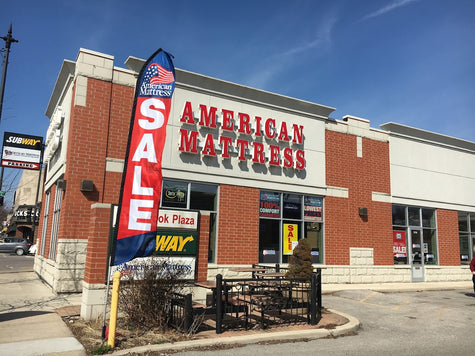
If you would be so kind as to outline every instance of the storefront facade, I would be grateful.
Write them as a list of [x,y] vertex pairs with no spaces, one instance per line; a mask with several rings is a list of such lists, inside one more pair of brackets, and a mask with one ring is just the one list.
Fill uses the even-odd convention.
[[[475,143],[390,123],[374,130],[367,120],[350,116],[337,120],[330,118],[333,108],[267,92],[177,69],[175,89],[162,162],[163,178],[162,208],[200,210],[197,280],[211,279],[218,273],[231,276],[230,267],[260,263],[286,263],[297,240],[306,237],[311,244],[314,264],[324,268],[323,283],[359,283],[464,280],[468,279],[466,260],[473,255],[475,222],[475,191],[470,189],[475,181]],[[118,203],[136,76],[144,61],[130,56],[126,63],[128,69],[115,67],[113,56],[81,49],[75,62],[65,60],[47,109],[51,122],[47,135],[45,158],[48,164],[39,229],[39,247],[34,269],[58,292],[83,291],[83,315],[92,316],[102,301],[113,204]]]

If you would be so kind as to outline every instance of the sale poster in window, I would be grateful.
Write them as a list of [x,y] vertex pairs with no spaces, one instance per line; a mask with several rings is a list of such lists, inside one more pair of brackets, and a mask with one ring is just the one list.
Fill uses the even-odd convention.
[[406,233],[405,231],[404,231],[393,231],[393,253],[394,257],[400,258],[407,257]]
[[293,250],[298,243],[298,225],[296,224],[283,224],[283,251],[284,255],[291,255]]

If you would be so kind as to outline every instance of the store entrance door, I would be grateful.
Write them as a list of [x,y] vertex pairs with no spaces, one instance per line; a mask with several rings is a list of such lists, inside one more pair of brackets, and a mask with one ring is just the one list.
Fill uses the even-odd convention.
[[425,252],[423,247],[422,234],[422,229],[411,229],[411,252],[410,256],[411,260],[411,272],[412,282],[424,282],[425,278],[424,267],[424,254]]

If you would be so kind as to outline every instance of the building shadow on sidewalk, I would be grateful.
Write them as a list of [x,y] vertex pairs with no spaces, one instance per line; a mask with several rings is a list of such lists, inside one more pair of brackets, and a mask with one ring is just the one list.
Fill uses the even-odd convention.
[[0,322],[7,321],[36,316],[39,315],[48,314],[53,313],[50,311],[22,311],[18,312],[15,312],[0,314]]

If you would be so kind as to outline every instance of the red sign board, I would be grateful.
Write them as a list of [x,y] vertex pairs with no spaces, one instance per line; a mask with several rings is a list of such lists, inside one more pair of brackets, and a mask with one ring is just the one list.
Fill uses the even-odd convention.
[[394,257],[407,257],[406,231],[393,231],[393,253]]

